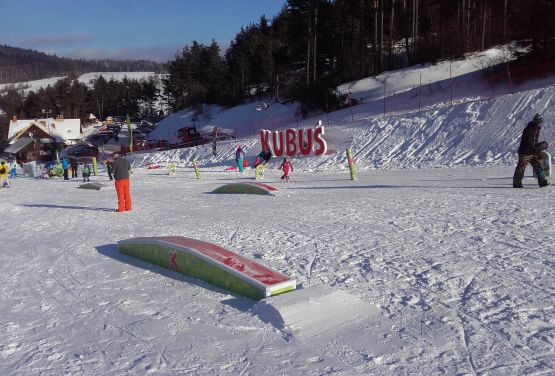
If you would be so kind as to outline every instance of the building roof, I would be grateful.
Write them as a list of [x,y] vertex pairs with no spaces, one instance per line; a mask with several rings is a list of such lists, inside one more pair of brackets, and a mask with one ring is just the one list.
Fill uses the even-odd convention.
[[12,154],[16,154],[28,145],[33,142],[33,138],[31,137],[19,137],[15,142],[4,149],[4,152]]
[[13,140],[30,126],[33,124],[42,129],[57,141],[77,140],[81,138],[81,124],[80,119],[56,119],[48,118],[50,119],[29,120],[11,120],[8,135],[8,141]]

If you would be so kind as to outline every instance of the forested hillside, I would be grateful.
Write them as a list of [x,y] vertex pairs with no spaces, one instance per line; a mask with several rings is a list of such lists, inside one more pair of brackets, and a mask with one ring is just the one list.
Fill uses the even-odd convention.
[[526,60],[527,65],[555,60],[555,24],[551,19],[555,11],[555,2],[550,0],[390,0],[288,0],[282,11],[271,20],[263,16],[259,21],[241,29],[223,56],[217,43],[206,45],[195,42],[183,49],[169,67],[170,78],[166,90],[175,110],[208,102],[224,105],[233,105],[251,96],[269,95],[277,99],[283,98],[294,99],[303,103],[303,112],[317,109],[332,108],[339,103],[334,90],[338,84],[421,63],[462,57],[467,52],[484,50],[492,46],[514,41],[523,41],[531,46],[531,51]]
[[89,72],[111,72],[153,71],[160,71],[163,65],[155,62],[143,60],[126,60],[122,61],[114,60],[81,60],[65,58],[47,54],[33,50],[0,45],[0,84],[5,83],[13,83],[22,82],[58,76],[63,76],[71,74],[79,74]]

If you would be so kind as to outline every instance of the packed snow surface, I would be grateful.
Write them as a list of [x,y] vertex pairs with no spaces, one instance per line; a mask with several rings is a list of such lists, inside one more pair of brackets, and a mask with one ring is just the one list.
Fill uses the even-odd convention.
[[[117,375],[121,374],[192,375],[374,375],[555,374],[555,230],[553,186],[540,189],[528,169],[522,190],[511,188],[516,152],[523,127],[538,111],[546,119],[540,138],[555,143],[555,85],[541,81],[492,98],[477,98],[469,84],[466,99],[447,103],[439,97],[420,111],[402,90],[390,98],[401,110],[383,115],[381,104],[369,100],[355,107],[297,122],[289,103],[273,104],[259,112],[255,103],[226,111],[213,109],[212,118],[198,121],[199,128],[212,125],[237,130],[238,140],[218,142],[216,156],[209,145],[129,156],[134,166],[131,181],[134,211],[116,214],[116,191],[103,170],[90,180],[106,184],[99,190],[77,189],[82,180],[16,178],[10,189],[1,189],[0,224],[4,238],[0,244],[0,375]],[[117,252],[116,241],[141,236],[184,236],[214,243],[297,279],[298,290],[257,302]],[[237,144],[243,145],[250,164],[260,150],[257,129],[314,126],[319,119],[324,123],[329,152],[321,157],[294,157],[290,183],[280,180],[280,158],[272,158],[262,181],[279,189],[274,196],[209,193],[224,184],[253,181],[254,170],[232,171]],[[193,116],[185,111],[168,118],[157,126],[158,138],[173,134],[180,123],[189,122]],[[344,149],[352,148],[359,178],[351,181]],[[191,161],[199,162],[202,177],[196,180]],[[174,176],[165,167],[171,162],[178,166]]]
[[[252,170],[242,174],[215,169],[203,171],[199,181],[189,167],[170,177],[165,170],[136,168],[132,177],[133,212],[113,213],[116,203],[115,190],[104,173],[92,179],[108,184],[99,191],[77,189],[78,181],[17,178],[11,189],[0,189],[4,201],[0,208],[3,233],[0,273],[2,304],[0,327],[0,374],[7,374],[207,374],[341,374],[537,374],[553,372],[555,335],[554,297],[555,263],[552,251],[555,246],[552,189],[539,189],[529,176],[522,191],[511,188],[512,167],[494,167],[361,171],[358,181],[350,181],[348,172],[294,172],[289,183],[282,182],[276,169],[269,170],[264,181],[281,189],[276,196],[209,194],[214,188],[229,182],[252,179]],[[323,293],[309,294],[288,307],[305,315],[284,314],[280,320],[255,306],[259,303],[165,269],[119,254],[115,242],[136,236],[186,236],[212,242],[296,278],[300,289],[282,296],[294,299],[306,289],[325,285],[348,299],[321,299],[321,310],[359,310],[367,315],[356,315],[348,322],[325,320],[302,306]]]

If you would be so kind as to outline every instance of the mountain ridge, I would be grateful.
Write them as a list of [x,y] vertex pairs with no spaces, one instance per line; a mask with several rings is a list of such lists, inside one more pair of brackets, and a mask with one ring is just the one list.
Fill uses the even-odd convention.
[[91,60],[67,58],[49,54],[31,49],[27,49],[0,44],[0,84],[15,83],[43,79],[52,77],[95,72],[128,72],[143,71],[163,72],[165,68],[164,64],[146,60],[115,60],[107,59]]

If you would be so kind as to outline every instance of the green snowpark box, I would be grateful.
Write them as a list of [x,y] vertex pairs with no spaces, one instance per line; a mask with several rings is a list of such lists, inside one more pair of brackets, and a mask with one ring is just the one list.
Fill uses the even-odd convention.
[[186,237],[174,236],[170,237],[141,237],[118,241],[117,245],[119,252],[204,281],[234,293],[257,300],[295,290],[296,286],[296,280],[256,262],[214,244]]

